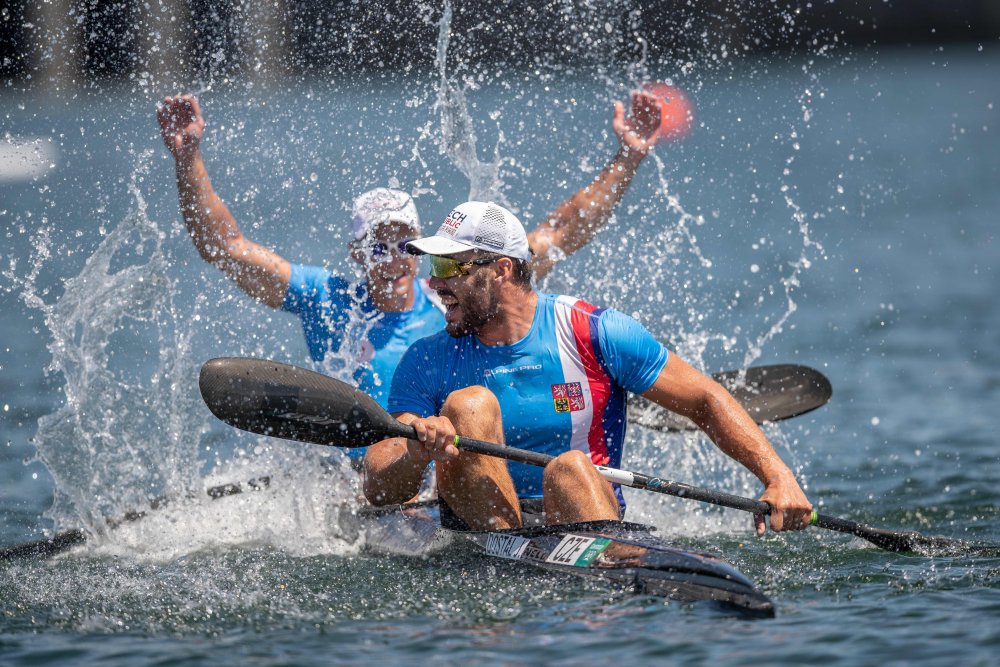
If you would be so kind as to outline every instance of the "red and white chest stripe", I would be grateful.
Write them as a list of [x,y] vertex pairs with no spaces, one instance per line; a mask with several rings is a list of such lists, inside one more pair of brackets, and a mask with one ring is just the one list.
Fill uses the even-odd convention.
[[585,409],[569,412],[572,423],[571,448],[588,453],[593,463],[597,465],[605,465],[610,461],[603,421],[611,391],[611,380],[604,372],[598,360],[599,354],[594,348],[599,345],[597,330],[597,317],[592,314],[598,308],[574,297],[560,296],[554,306],[554,312],[560,360],[565,383],[580,383],[583,390]]

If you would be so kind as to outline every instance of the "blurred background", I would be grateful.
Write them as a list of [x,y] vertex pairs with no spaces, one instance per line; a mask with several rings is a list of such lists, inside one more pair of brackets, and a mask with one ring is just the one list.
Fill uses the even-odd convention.
[[[7,86],[63,91],[96,83],[136,81],[168,86],[196,79],[231,77],[265,84],[303,75],[338,76],[357,71],[398,71],[433,66],[437,31],[433,20],[442,11],[438,3],[383,0],[378,2],[282,0],[267,2],[240,0],[152,0],[145,2],[94,0],[7,0],[0,12],[0,75]],[[722,45],[743,55],[782,49],[808,53],[820,44],[864,46],[976,40],[995,41],[1000,30],[1000,4],[992,0],[854,0],[771,3],[734,3],[728,0],[668,1],[635,3],[519,0],[491,3],[457,0],[453,4],[452,32],[456,41],[484,32],[492,37],[461,53],[464,63],[501,62],[511,65],[617,59],[684,57],[694,60]],[[576,48],[583,32],[588,49]]]

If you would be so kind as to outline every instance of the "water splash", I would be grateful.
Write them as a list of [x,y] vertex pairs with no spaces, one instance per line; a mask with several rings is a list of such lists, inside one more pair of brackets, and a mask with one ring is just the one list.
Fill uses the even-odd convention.
[[492,161],[483,162],[478,156],[476,135],[472,118],[468,111],[465,91],[475,85],[468,79],[461,86],[449,77],[447,64],[453,12],[450,0],[445,4],[439,24],[435,65],[439,75],[438,93],[435,107],[440,115],[440,131],[439,142],[440,150],[469,180],[468,200],[481,201],[494,201],[504,204],[508,204],[501,191],[503,184],[500,178],[502,132],[494,149]]
[[[274,444],[266,438],[255,438],[250,450],[238,448],[224,459],[216,459],[214,473],[203,478],[200,451],[218,449],[218,442],[204,447],[209,416],[197,392],[198,356],[193,350],[193,339],[204,322],[200,314],[209,297],[199,295],[192,311],[177,305],[176,265],[165,246],[167,236],[150,214],[141,184],[149,169],[151,151],[139,153],[127,191],[133,202],[118,224],[102,226],[103,238],[76,276],[66,279],[59,297],[38,286],[41,272],[54,260],[50,227],[43,227],[35,234],[31,268],[22,281],[22,298],[29,307],[41,312],[50,337],[48,375],[62,379],[63,405],[39,419],[35,440],[36,457],[50,472],[55,483],[53,505],[47,513],[58,529],[83,525],[91,535],[87,548],[94,555],[115,555],[162,561],[225,544],[270,544],[301,554],[340,552],[358,547],[357,534],[345,537],[339,519],[347,501],[359,495],[357,478],[341,456],[329,461],[318,448],[302,450]],[[266,493],[251,493],[248,485],[238,497],[215,500],[205,489],[266,476],[271,483]],[[12,268],[5,277],[16,279]]]
[[[205,420],[192,419],[195,398],[190,394],[197,372],[190,355],[191,327],[173,305],[174,288],[168,261],[162,247],[164,236],[150,217],[138,181],[149,167],[137,166],[128,189],[134,203],[125,218],[108,232],[78,275],[64,281],[62,296],[49,302],[35,284],[43,265],[51,259],[50,229],[42,228],[36,235],[34,257],[22,294],[25,304],[41,312],[51,338],[47,374],[62,376],[63,406],[40,419],[35,440],[38,458],[50,470],[56,483],[54,503],[48,514],[58,525],[83,523],[98,533],[105,528],[104,518],[131,506],[141,505],[166,489],[190,489],[196,448]],[[149,152],[139,155],[139,166],[150,159]]]
[[186,495],[172,493],[152,511],[145,513],[139,520],[122,522],[87,550],[89,556],[119,556],[149,562],[165,563],[190,554],[234,546],[266,546],[300,557],[322,554],[350,555],[358,553],[364,546],[364,534],[358,531],[355,517],[361,492],[359,478],[344,458],[326,459],[318,449],[295,448],[261,441],[253,452],[240,455],[219,465],[208,475],[200,479]]

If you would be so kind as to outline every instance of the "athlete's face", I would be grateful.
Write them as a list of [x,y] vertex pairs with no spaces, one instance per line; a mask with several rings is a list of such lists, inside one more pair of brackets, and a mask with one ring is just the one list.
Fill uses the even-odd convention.
[[415,239],[417,234],[414,229],[406,225],[394,222],[376,226],[363,240],[352,243],[352,258],[365,268],[368,285],[373,297],[390,298],[405,298],[412,292],[413,284],[419,264],[418,258],[408,254],[404,251],[405,242]]
[[[491,265],[465,265],[466,274],[446,278],[430,277],[429,286],[436,291],[445,307],[446,331],[453,337],[458,338],[474,334],[483,326],[496,317],[499,309],[499,298],[492,278],[496,275]],[[450,256],[460,263],[476,259],[474,251]]]

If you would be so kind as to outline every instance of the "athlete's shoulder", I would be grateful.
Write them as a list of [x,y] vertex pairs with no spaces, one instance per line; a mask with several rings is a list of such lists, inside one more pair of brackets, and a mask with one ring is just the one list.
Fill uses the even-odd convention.
[[291,313],[300,314],[314,310],[324,302],[328,300],[331,288],[330,281],[331,275],[329,271],[321,267],[292,263],[290,275],[283,302],[282,309]]
[[343,277],[334,275],[330,270],[323,267],[314,265],[292,264],[289,288],[299,292],[319,291],[323,290],[336,291],[346,291],[351,284]]
[[545,294],[540,294],[540,299],[544,299],[543,303],[547,305],[551,304],[552,309],[572,312],[577,314],[577,316],[583,315],[591,317],[599,317],[609,309],[597,306],[578,297],[567,295]]
[[578,326],[585,323],[589,326],[595,327],[595,331],[607,335],[615,335],[637,329],[644,329],[641,323],[633,317],[613,308],[598,306],[577,297],[566,295],[546,295],[555,297],[552,302],[558,318],[561,310],[569,317],[564,318]]
[[337,275],[326,269],[321,269],[325,273],[327,282],[331,289],[339,291],[345,291],[350,290],[353,286],[356,290],[360,284],[349,280],[343,276]]

